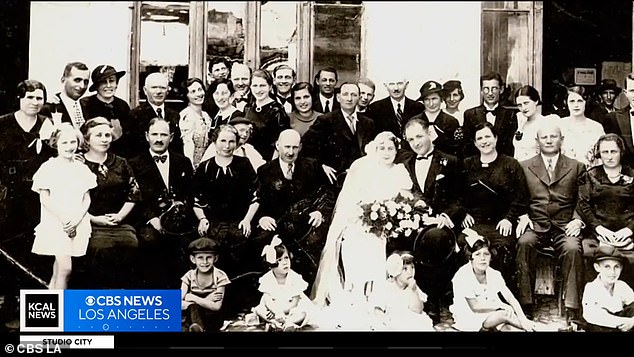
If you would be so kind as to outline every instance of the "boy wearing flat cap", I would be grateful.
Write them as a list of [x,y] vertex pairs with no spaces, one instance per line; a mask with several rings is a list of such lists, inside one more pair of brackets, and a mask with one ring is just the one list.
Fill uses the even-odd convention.
[[628,260],[613,246],[601,245],[596,251],[594,257],[594,268],[598,274],[594,280],[586,284],[583,295],[582,303],[583,307],[583,316],[587,323],[587,330],[593,332],[624,331],[630,331],[634,326],[634,292],[628,284],[618,278]]
[[185,316],[185,322],[190,332],[218,331],[224,322],[222,311],[225,288],[231,282],[225,272],[213,265],[217,260],[218,244],[215,240],[205,237],[201,237],[191,242],[188,247],[191,262],[195,264],[195,268],[188,271],[181,279],[182,309]]

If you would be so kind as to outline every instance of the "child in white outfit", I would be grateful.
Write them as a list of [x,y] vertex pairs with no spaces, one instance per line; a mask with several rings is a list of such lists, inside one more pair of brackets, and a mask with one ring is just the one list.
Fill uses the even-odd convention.
[[271,244],[264,247],[262,255],[270,270],[259,279],[260,284],[258,290],[263,293],[260,303],[254,308],[254,312],[262,319],[268,323],[270,327],[276,330],[292,331],[307,325],[308,317],[313,307],[312,302],[304,293],[309,285],[303,280],[302,276],[291,269],[291,263],[289,253],[279,237],[275,236],[272,240]]
[[66,289],[69,277],[72,270],[72,257],[85,256],[91,232],[91,227],[89,217],[87,213],[90,203],[89,190],[96,187],[96,177],[85,164],[75,159],[76,151],[83,141],[82,135],[69,123],[62,123],[55,131],[51,140],[51,145],[57,149],[58,155],[43,163],[33,177],[33,183],[32,190],[39,193],[41,205],[41,220],[35,229],[35,237],[31,252],[37,254],[55,256],[53,272],[49,285],[49,289]]

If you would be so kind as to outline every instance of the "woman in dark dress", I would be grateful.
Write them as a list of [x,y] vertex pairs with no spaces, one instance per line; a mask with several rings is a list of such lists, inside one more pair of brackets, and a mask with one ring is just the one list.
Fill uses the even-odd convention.
[[138,244],[135,228],[126,219],[136,203],[141,200],[140,191],[131,168],[125,159],[109,152],[112,139],[112,125],[106,118],[98,117],[89,120],[82,126],[81,130],[85,140],[86,152],[84,156],[86,165],[97,177],[97,187],[90,191],[91,203],[88,212],[91,216],[92,234],[89,244],[85,262],[89,281],[81,281],[95,288],[129,288],[134,287],[134,258]]
[[[33,80],[24,80],[17,85],[17,98],[20,106],[16,111],[0,116],[0,221],[2,228],[0,235],[0,243],[3,250],[40,277],[45,277],[51,274],[52,261],[49,257],[32,254],[31,250],[34,238],[34,229],[40,219],[40,204],[39,195],[31,189],[33,175],[42,164],[55,154],[55,151],[41,140],[39,134],[45,119],[39,113],[46,100],[46,89],[41,82]],[[18,311],[18,301],[19,289],[36,288],[43,288],[3,259],[0,268],[3,272],[0,276],[0,294],[5,295],[5,309],[12,313]],[[19,319],[17,323],[19,329]]]
[[208,114],[213,118],[211,128],[212,130],[224,124],[228,124],[231,119],[244,116],[244,113],[240,111],[232,104],[233,102],[235,90],[231,81],[227,79],[218,79],[210,84],[208,90],[212,97],[216,107],[218,108],[216,112]]
[[233,154],[238,138],[238,131],[232,125],[222,125],[213,131],[212,138],[217,155],[201,163],[196,170],[194,177],[194,186],[196,200],[194,211],[200,221],[198,231],[200,235],[213,237],[220,243],[220,251],[217,266],[227,273],[234,283],[226,291],[233,297],[224,299],[228,304],[237,304],[227,311],[238,312],[233,308],[246,307],[239,304],[241,294],[254,294],[247,291],[248,287],[240,281],[233,281],[236,276],[246,273],[254,266],[253,262],[247,261],[251,256],[248,252],[248,238],[252,230],[251,222],[259,206],[254,197],[256,174],[248,159]]
[[250,142],[266,161],[271,161],[275,148],[275,142],[282,131],[290,128],[290,120],[283,106],[274,100],[272,96],[273,80],[270,74],[264,70],[257,70],[253,72],[251,80],[251,92],[255,98],[255,102],[253,106],[245,107],[245,117],[253,122],[253,133],[251,137]]
[[[493,125],[486,122],[476,126],[473,140],[480,154],[466,158],[464,162],[464,191],[463,202],[467,213],[462,223],[462,228],[470,228],[488,239],[491,244],[492,260],[490,266],[501,272],[508,286],[515,286],[515,249],[516,239],[513,233],[518,217],[528,212],[528,190],[524,172],[517,160],[511,157],[498,153],[496,149],[497,135]],[[459,246],[464,249],[464,233],[458,237]]]
[[[634,223],[634,168],[622,163],[621,159],[626,149],[622,138],[616,134],[607,134],[600,137],[595,146],[595,158],[600,159],[602,164],[589,169],[585,185],[579,188],[579,199],[578,212],[588,227],[587,237],[582,241],[584,256],[592,258],[599,245],[610,245],[619,249],[622,255],[626,257],[631,265],[634,261],[634,243],[633,239]],[[630,269],[625,269],[621,279],[631,285],[634,284],[634,275]],[[587,267],[587,271],[593,271],[592,267]]]
[[126,101],[116,96],[116,92],[120,78],[125,75],[126,71],[116,71],[111,65],[99,65],[93,71],[91,76],[92,84],[89,88],[89,91],[96,91],[96,94],[81,99],[82,105],[86,109],[85,118],[88,119],[99,117],[103,117],[109,120],[113,127],[113,140],[110,151],[117,155],[123,156],[126,152],[125,141],[128,138],[122,138],[122,126],[125,126],[129,120],[130,106]]

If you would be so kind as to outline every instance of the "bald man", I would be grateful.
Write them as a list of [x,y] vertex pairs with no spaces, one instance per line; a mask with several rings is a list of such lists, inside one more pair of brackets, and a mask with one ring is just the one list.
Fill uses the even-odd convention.
[[170,151],[183,154],[183,144],[180,131],[178,124],[179,120],[179,114],[172,109],[166,107],[165,102],[168,90],[168,79],[164,74],[157,72],[148,75],[145,80],[143,90],[147,98],[147,101],[132,109],[130,113],[130,121],[123,125],[124,134],[122,138],[125,142],[125,158],[132,158],[150,149],[145,137],[145,133],[151,120],[155,118],[162,118],[169,122],[171,131],[173,134],[173,139],[169,146]]
[[[324,223],[330,215],[334,201],[333,188],[322,168],[315,160],[298,156],[301,149],[301,141],[300,134],[292,128],[281,132],[275,144],[279,157],[265,164],[258,169],[258,182],[256,195],[260,205],[257,213],[258,229],[255,236],[258,245],[254,252],[259,255],[263,246],[270,243],[273,236],[278,234],[287,247],[298,257],[305,258],[305,265],[299,264],[296,271],[303,275],[306,281],[312,282],[315,273],[325,234],[328,224]],[[304,249],[311,257],[314,262],[307,261],[307,256],[298,249]],[[303,241],[301,246],[296,243]]]
[[536,275],[536,256],[538,247],[550,247],[554,248],[563,279],[563,297],[568,322],[580,317],[581,297],[584,284],[584,266],[582,254],[582,240],[581,231],[585,225],[575,210],[578,200],[578,189],[583,186],[586,179],[586,172],[584,164],[561,153],[564,137],[559,126],[555,122],[545,121],[537,132],[536,139],[540,153],[530,159],[520,162],[525,174],[530,197],[528,214],[519,217],[516,233],[518,237],[516,259],[518,278],[518,298],[527,316],[532,315],[534,302],[533,294]]

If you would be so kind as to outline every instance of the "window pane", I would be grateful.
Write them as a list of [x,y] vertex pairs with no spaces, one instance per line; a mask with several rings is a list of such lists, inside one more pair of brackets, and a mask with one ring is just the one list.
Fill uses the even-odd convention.
[[227,58],[231,61],[243,62],[244,58],[245,28],[245,21],[246,2],[242,1],[232,2],[218,2],[207,2],[208,16],[207,42],[206,59],[207,83],[209,83],[211,78],[208,66],[210,60],[217,56],[222,56]]
[[297,6],[295,2],[283,2],[269,1],[263,3],[261,7],[261,30],[260,53],[260,68],[266,69],[272,72],[275,67],[283,63],[287,64],[292,68],[296,68],[297,38]]
[[315,4],[314,36],[313,73],[324,67],[331,66],[337,69],[339,77],[338,83],[346,81],[356,81],[360,71],[360,53],[362,5]]
[[189,2],[142,2],[141,7],[140,65],[139,86],[139,101],[144,102],[146,98],[142,88],[147,75],[154,72],[164,72],[170,80],[170,88],[166,102],[171,108],[178,109],[184,107],[181,101],[183,90],[180,85],[188,76],[189,51]]

